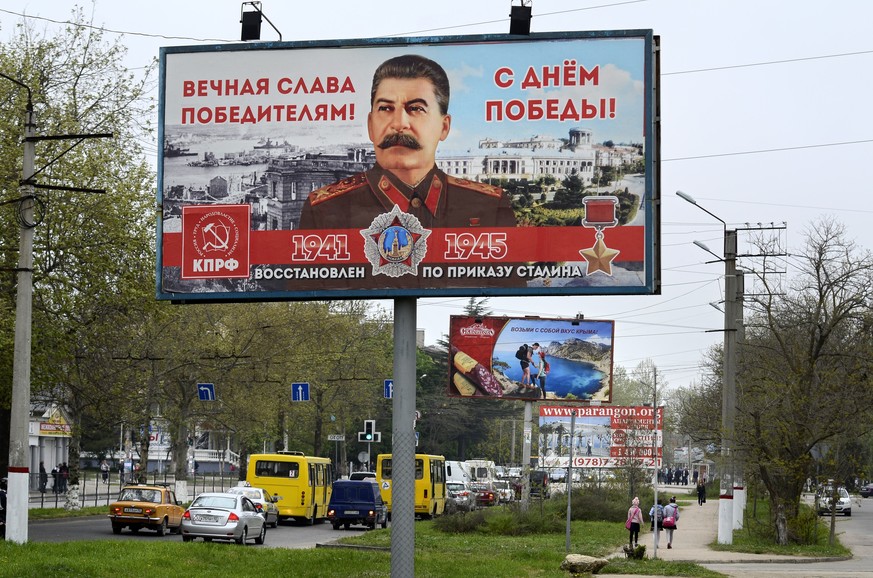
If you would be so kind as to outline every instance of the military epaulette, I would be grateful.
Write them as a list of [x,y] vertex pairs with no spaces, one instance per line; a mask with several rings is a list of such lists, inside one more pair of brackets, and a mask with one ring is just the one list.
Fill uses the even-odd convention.
[[498,197],[502,196],[503,192],[501,188],[490,184],[471,181],[451,176],[448,176],[447,180],[449,185],[471,190],[483,194],[494,197]]
[[316,190],[309,194],[310,204],[313,206],[346,193],[367,184],[366,173],[358,173]]

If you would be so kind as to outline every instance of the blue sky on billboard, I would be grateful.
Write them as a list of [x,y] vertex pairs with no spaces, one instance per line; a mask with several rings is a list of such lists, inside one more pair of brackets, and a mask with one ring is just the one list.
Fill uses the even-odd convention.
[[[576,316],[615,320],[615,364],[631,368],[646,358],[657,364],[665,384],[686,385],[697,378],[701,352],[722,339],[723,315],[709,304],[723,300],[723,266],[692,243],[698,239],[720,254],[723,225],[673,194],[681,189],[731,226],[787,222],[786,249],[797,252],[806,229],[824,217],[834,217],[863,248],[873,247],[873,236],[863,171],[873,151],[873,115],[868,114],[871,85],[866,71],[873,65],[873,44],[867,31],[873,16],[873,3],[839,0],[827,4],[789,0],[668,0],[533,0],[532,32],[651,29],[661,38],[662,206],[662,294],[658,296],[605,296],[529,298],[491,298],[489,305],[494,315]],[[452,1],[412,6],[405,2],[330,0],[311,3],[265,0],[261,8],[287,41],[507,33],[510,0]],[[134,70],[156,57],[161,46],[239,42],[241,1],[233,0],[153,1],[138,5],[105,0],[93,2],[93,23],[123,36],[130,50],[125,63]],[[91,14],[91,2],[7,0],[0,9],[0,38],[6,40],[25,12],[36,29],[60,30],[76,3]],[[431,344],[448,331],[449,316],[461,313],[467,298],[420,299],[417,320]],[[275,32],[264,24],[262,40],[279,40]],[[790,276],[794,265],[789,258],[785,268]],[[463,73],[476,74],[474,65]]]

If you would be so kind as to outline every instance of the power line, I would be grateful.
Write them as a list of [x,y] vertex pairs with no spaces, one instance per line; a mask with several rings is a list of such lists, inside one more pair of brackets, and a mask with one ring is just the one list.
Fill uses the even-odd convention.
[[762,149],[747,151],[739,151],[724,153],[717,153],[706,155],[701,155],[663,159],[662,162],[668,162],[681,161],[744,155],[758,154],[787,151],[852,145],[873,143],[873,139],[866,139],[864,140],[850,141],[805,145],[790,147],[784,147],[769,149]]

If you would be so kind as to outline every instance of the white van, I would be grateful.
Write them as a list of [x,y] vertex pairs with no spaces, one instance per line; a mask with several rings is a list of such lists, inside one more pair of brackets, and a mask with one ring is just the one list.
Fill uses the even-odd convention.
[[497,480],[496,467],[495,462],[483,459],[473,459],[464,462],[472,481],[484,483],[488,482],[492,483]]
[[464,483],[466,487],[472,480],[466,467],[465,462],[448,460],[445,462],[446,476],[446,482]]

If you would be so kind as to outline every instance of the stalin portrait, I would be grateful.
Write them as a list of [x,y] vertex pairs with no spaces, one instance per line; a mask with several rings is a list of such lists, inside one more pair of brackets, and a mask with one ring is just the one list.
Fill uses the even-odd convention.
[[436,167],[435,158],[437,146],[449,136],[452,117],[448,114],[450,90],[448,78],[440,64],[421,56],[409,54],[392,58],[382,63],[375,71],[371,89],[371,108],[367,118],[368,135],[374,146],[376,164],[370,169],[311,192],[302,208],[300,229],[367,229],[376,216],[392,211],[394,207],[417,218],[424,228],[516,227],[516,220],[509,197],[501,188],[450,176]]

